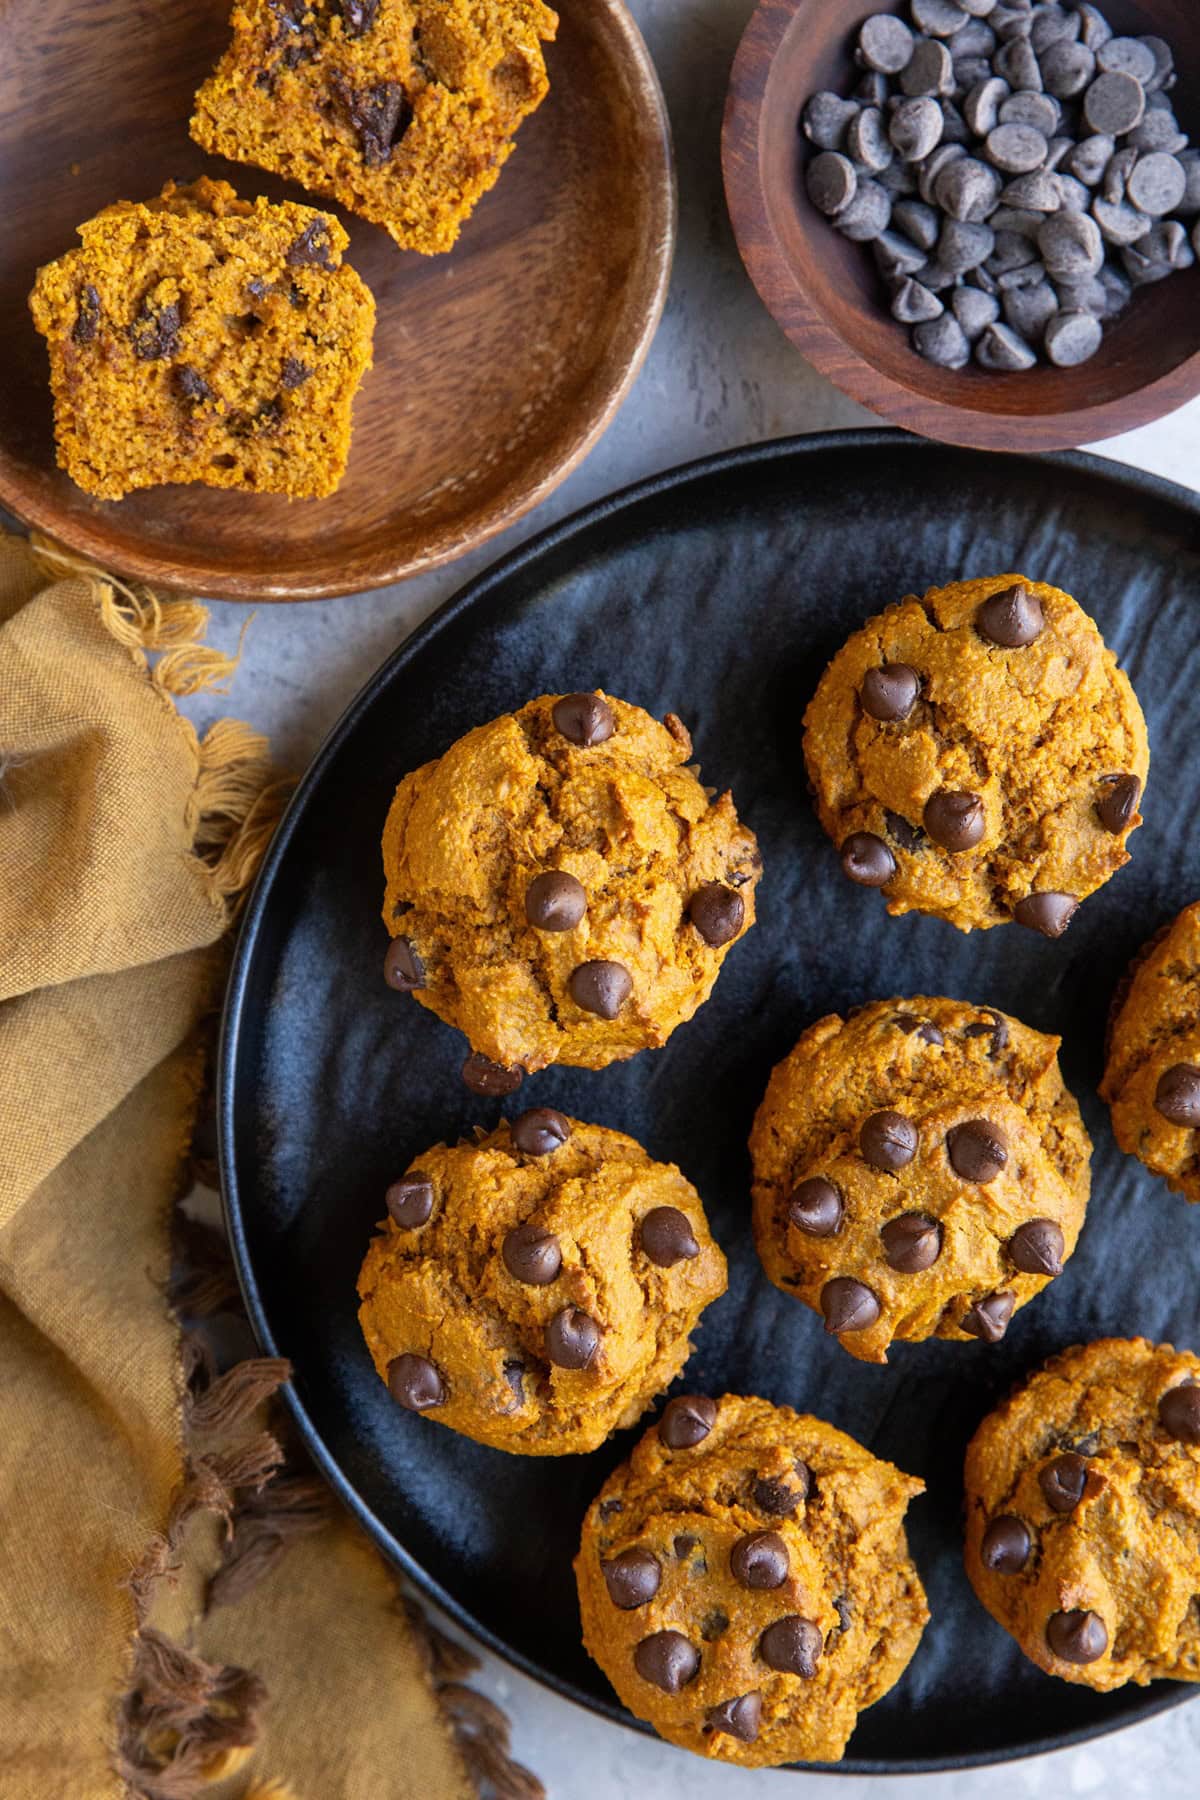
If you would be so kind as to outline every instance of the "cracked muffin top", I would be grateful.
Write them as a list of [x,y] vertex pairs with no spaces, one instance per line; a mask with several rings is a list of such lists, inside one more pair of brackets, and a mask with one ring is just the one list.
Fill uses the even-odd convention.
[[841,853],[843,870],[852,881],[884,891],[891,914],[925,911],[968,931],[1016,921],[1053,939],[1062,935],[1079,904],[1128,861],[1127,838],[1137,825],[1149,758],[1144,718],[1131,686],[1088,615],[1063,591],[1012,574],[954,584],[904,599],[854,633],[828,667],[805,716],[805,757],[821,823]]
[[615,1429],[632,1425],[681,1370],[691,1350],[689,1335],[705,1306],[726,1289],[726,1260],[711,1237],[699,1195],[676,1167],[656,1162],[630,1137],[537,1107],[472,1142],[429,1149],[386,1193],[388,1217],[367,1253],[359,1278],[360,1322],[377,1371],[397,1402],[495,1448],[537,1456],[593,1451]]
[[714,799],[697,777],[688,731],[673,714],[661,725],[640,708],[598,693],[543,697],[472,731],[399,784],[381,840],[387,887],[382,915],[392,937],[385,978],[466,1034],[473,1052],[464,1076],[480,1091],[501,1091],[552,1062],[598,1069],[665,1041],[708,998],[728,949],[754,922],[754,890],[762,868],[754,835],[739,822],[730,794]]
[[823,1421],[753,1397],[676,1396],[602,1488],[586,1515],[575,1566],[586,1647],[630,1710],[674,1744],[709,1758],[752,1767],[840,1759],[860,1712],[882,1697],[904,1673],[929,1616],[921,1581],[909,1557],[903,1521],[908,1503],[924,1486]]
[[772,1075],[749,1140],[754,1170],[754,1231],[759,1254],[770,1280],[818,1311],[844,1347],[861,1360],[884,1362],[891,1342],[942,1338],[998,1342],[1015,1312],[1060,1273],[1082,1229],[1089,1194],[1091,1147],[1075,1101],[1063,1084],[1057,1059],[1059,1041],[992,1010],[949,999],[920,997],[875,1002],[844,1018],[831,1014],[810,1027]]
[[1115,1005],[1101,1096],[1110,1106],[1114,1133],[1120,1146],[1190,1201],[1200,1200],[1200,902],[1186,908],[1142,950]]
[[984,1420],[968,1449],[966,1465],[966,1570],[982,1603],[1040,1669],[1102,1691],[1162,1677],[1200,1682],[1200,1356],[1143,1340],[1104,1339],[1060,1353]]

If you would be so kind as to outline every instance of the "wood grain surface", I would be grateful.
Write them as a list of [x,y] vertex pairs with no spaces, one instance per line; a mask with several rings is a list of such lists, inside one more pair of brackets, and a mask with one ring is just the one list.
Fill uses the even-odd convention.
[[[850,56],[861,20],[879,11],[908,12],[903,0],[761,0],[737,51],[726,106],[721,154],[727,200],[742,259],[766,306],[803,355],[843,391],[891,421],[920,434],[953,443],[1012,452],[1071,448],[1124,432],[1168,413],[1200,392],[1200,265],[1139,292],[1125,316],[1106,330],[1101,350],[1092,361],[1069,371],[1042,364],[1027,373],[997,375],[971,366],[959,371],[941,370],[916,355],[907,330],[891,319],[869,248],[841,238],[807,199],[803,179],[806,146],[797,126],[808,95],[825,88],[847,93],[856,73]],[[1200,142],[1200,9],[1195,0],[1101,0],[1102,9],[1120,32],[1161,34],[1173,47],[1180,75],[1172,97],[1183,126]]]
[[582,459],[614,415],[640,366],[662,311],[674,243],[675,198],[669,129],[658,81],[638,31],[619,0],[566,1],[557,42],[547,47],[551,96],[518,133],[516,151],[450,254],[432,259],[398,251],[382,231],[335,208],[351,233],[350,258],[379,301],[374,368],[359,394],[349,469],[337,496],[318,502],[225,493],[199,486],[161,487],[109,504],[84,495],[55,467],[45,348],[27,316],[27,298],[37,267],[74,245],[76,225],[113,200],[155,195],[168,177],[225,176],[241,193],[305,199],[302,190],[260,172],[207,157],[187,136],[192,95],[227,41],[228,0],[0,0],[0,180],[6,219],[0,238],[0,504],[121,574],[217,597],[268,600],[317,598],[380,586],[461,555],[529,511]]

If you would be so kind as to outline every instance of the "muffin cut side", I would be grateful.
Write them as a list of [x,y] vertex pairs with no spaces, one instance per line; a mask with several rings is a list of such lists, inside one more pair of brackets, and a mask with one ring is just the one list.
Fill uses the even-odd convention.
[[449,250],[478,200],[496,181],[521,121],[538,106],[549,90],[541,44],[555,36],[557,16],[537,0],[241,0],[232,13],[233,40],[220,64],[196,96],[191,135],[206,150],[279,173],[383,226],[400,247],[432,254]]
[[305,206],[239,200],[229,184],[204,178],[188,188],[168,183],[159,199],[143,204],[119,202],[79,228],[82,245],[41,270],[29,302],[35,324],[48,342],[59,464],[83,490],[109,500],[163,482],[186,482],[311,498],[334,493],[347,464],[354,393],[370,364],[375,311],[372,295],[354,270],[341,262],[348,240],[337,220]]

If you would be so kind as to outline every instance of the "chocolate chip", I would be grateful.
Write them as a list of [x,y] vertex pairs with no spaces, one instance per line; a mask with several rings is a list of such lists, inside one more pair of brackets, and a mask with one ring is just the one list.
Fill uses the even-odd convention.
[[736,1581],[745,1588],[755,1590],[772,1590],[780,1587],[787,1578],[790,1566],[790,1560],[786,1542],[777,1532],[759,1531],[742,1536],[735,1543],[730,1553],[730,1569]]
[[1157,1409],[1159,1423],[1172,1437],[1190,1445],[1200,1445],[1200,1386],[1194,1380],[1189,1380],[1167,1390],[1160,1398]]
[[282,387],[288,391],[294,391],[300,387],[311,377],[312,369],[293,356],[289,355],[283,360],[281,375]]
[[[558,1238],[551,1232],[529,1220],[511,1228],[505,1237],[502,1246],[502,1259],[509,1273],[522,1284],[533,1286],[548,1285],[556,1279],[562,1267],[562,1253]],[[580,1367],[586,1364],[566,1362],[560,1366]]]
[[573,970],[567,983],[571,997],[581,1009],[610,1021],[616,1019],[633,990],[632,976],[624,965],[616,961],[594,960],[580,965]]
[[807,1235],[821,1238],[836,1235],[841,1225],[844,1210],[842,1198],[836,1187],[825,1178],[815,1177],[804,1181],[794,1190],[787,1202],[788,1222]]
[[[526,1398],[524,1386],[525,1366],[517,1360],[506,1360],[502,1366],[502,1373],[512,1393],[513,1401],[510,1411],[517,1411],[525,1405]],[[601,1516],[606,1516],[602,1505]]]
[[860,1153],[871,1167],[894,1174],[912,1162],[919,1147],[919,1130],[912,1120],[898,1112],[886,1110],[871,1114],[861,1125],[858,1138]]
[[159,309],[151,308],[147,302],[129,327],[129,334],[135,356],[140,360],[158,360],[172,357],[177,352],[181,321],[181,313],[178,303],[173,302]]
[[706,1711],[706,1725],[709,1730],[725,1734],[743,1742],[754,1742],[758,1735],[761,1713],[761,1698],[758,1692],[750,1692],[738,1698],[725,1701],[711,1707]]
[[701,1623],[701,1636],[704,1642],[712,1642],[721,1636],[728,1630],[730,1623],[729,1616],[720,1608],[714,1608],[705,1615]]
[[736,938],[744,923],[745,907],[741,895],[731,888],[715,881],[703,885],[692,895],[687,908],[688,917],[705,942],[712,948],[722,947]]
[[1103,329],[1099,318],[1093,314],[1079,310],[1067,310],[1059,313],[1047,323],[1043,339],[1043,346],[1048,360],[1056,366],[1066,368],[1079,366],[1096,354],[1102,343]]
[[801,117],[801,129],[805,138],[819,150],[838,151],[844,146],[850,127],[860,116],[860,107],[853,101],[848,101],[829,91],[813,94],[805,104]]
[[572,930],[583,918],[587,909],[587,892],[577,878],[563,871],[547,871],[533,878],[526,890],[524,904],[526,920],[535,929],[548,932],[562,932]]
[[1038,1483],[1047,1503],[1054,1512],[1064,1514],[1072,1512],[1082,1499],[1087,1479],[1088,1464],[1085,1458],[1073,1452],[1068,1452],[1056,1458],[1039,1472]]
[[74,344],[81,345],[93,342],[97,334],[101,312],[101,302],[97,289],[90,283],[81,288],[77,305],[77,312],[71,336]]
[[520,1065],[506,1066],[497,1063],[474,1051],[466,1059],[461,1070],[461,1078],[465,1086],[473,1093],[482,1097],[501,1097],[515,1092],[523,1082],[525,1071]]
[[865,20],[859,32],[858,46],[861,62],[870,69],[897,76],[906,67],[912,55],[915,41],[912,31],[903,20],[887,13],[878,13]]
[[611,1560],[602,1564],[602,1571],[610,1599],[622,1611],[634,1610],[648,1603],[657,1594],[661,1580],[661,1571],[657,1558],[651,1553],[641,1548],[632,1548],[624,1551]]
[[939,790],[930,797],[924,809],[923,818],[924,827],[930,838],[944,848],[955,853],[964,852],[978,845],[985,835],[986,817],[983,802],[978,795],[965,791]]
[[437,1366],[426,1357],[412,1353],[404,1353],[390,1362],[387,1373],[387,1385],[392,1398],[406,1409],[419,1412],[443,1404],[447,1396],[444,1380]]
[[642,1250],[658,1267],[668,1268],[699,1255],[700,1248],[687,1215],[675,1207],[660,1206],[647,1213],[641,1221],[640,1239]]
[[841,1635],[849,1631],[853,1620],[853,1609],[848,1596],[840,1595],[834,1598],[833,1604],[839,1619],[839,1626],[830,1635],[831,1637]]
[[990,1344],[995,1344],[1003,1338],[1015,1309],[1015,1294],[1004,1290],[985,1297],[973,1303],[966,1311],[961,1321],[961,1329],[970,1335],[975,1336]]
[[1016,585],[992,595],[980,607],[976,615],[976,627],[987,641],[1004,648],[1024,648],[1035,642],[1046,626],[1041,601],[1023,585]]
[[368,168],[378,170],[387,164],[397,144],[401,141],[413,119],[413,107],[399,82],[382,82],[369,89],[357,90],[338,76],[331,85],[347,116],[348,122],[358,138],[363,159]]
[[772,1515],[782,1517],[791,1516],[809,1493],[812,1480],[811,1472],[803,1462],[797,1461],[795,1465],[796,1479],[795,1487],[783,1477],[759,1477],[752,1485],[752,1496],[754,1503],[760,1510]]
[[1115,835],[1121,834],[1128,826],[1136,811],[1141,795],[1141,781],[1133,774],[1122,774],[1103,778],[1100,784],[1101,794],[1096,803],[1097,816],[1104,829]]
[[901,1215],[887,1222],[880,1231],[886,1260],[891,1268],[899,1272],[912,1273],[927,1269],[937,1261],[942,1249],[942,1230],[938,1222],[918,1211]]
[[814,1678],[823,1646],[821,1631],[815,1624],[798,1615],[787,1615],[772,1623],[762,1634],[758,1642],[758,1654],[769,1667],[779,1672],[794,1674],[806,1679]]
[[944,118],[937,100],[928,96],[903,99],[891,114],[888,126],[888,135],[893,148],[903,162],[920,163],[935,150],[943,136]]
[[828,217],[834,218],[845,210],[854,198],[858,187],[858,179],[853,163],[841,153],[826,150],[811,160],[806,171],[806,191],[814,206]]
[[606,1521],[616,1514],[623,1512],[623,1502],[614,1498],[609,1498],[601,1502],[598,1510],[600,1519]]
[[825,1329],[831,1336],[846,1331],[855,1331],[867,1328],[877,1320],[880,1314],[880,1304],[874,1293],[862,1282],[850,1277],[836,1277],[825,1284],[820,1294],[820,1306],[825,1319]]
[[208,383],[195,368],[186,364],[180,364],[174,369],[173,376],[177,390],[185,399],[199,403],[212,399],[212,390]]
[[1036,1218],[1022,1224],[1009,1239],[1007,1247],[1010,1259],[1019,1271],[1033,1275],[1043,1275],[1054,1279],[1062,1272],[1065,1247],[1065,1238],[1061,1229],[1054,1221],[1044,1218]]
[[332,271],[337,265],[334,258],[329,219],[319,216],[304,229],[288,249],[285,259],[287,265],[293,267],[317,267]]
[[1200,1128],[1200,1067],[1181,1063],[1168,1068],[1159,1079],[1156,1087],[1154,1103],[1156,1111],[1170,1123],[1186,1129]]
[[680,1395],[668,1402],[658,1426],[660,1440],[670,1449],[689,1449],[698,1445],[710,1434],[717,1417],[717,1405],[710,1397],[701,1395]]
[[546,1352],[549,1360],[558,1367],[574,1371],[589,1368],[596,1356],[601,1342],[601,1331],[595,1320],[577,1307],[567,1306],[560,1310],[548,1323],[544,1333]]
[[684,1561],[689,1559],[700,1543],[700,1539],[694,1534],[680,1534],[673,1539],[673,1550],[677,1560]]
[[985,1015],[990,1023],[976,1022],[965,1028],[964,1036],[970,1038],[991,1035],[992,1039],[990,1054],[997,1057],[1007,1046],[1009,1041],[1009,1032],[1008,1023],[1004,1015],[989,1009]]
[[340,9],[345,25],[345,36],[352,38],[360,38],[370,31],[375,23],[379,12],[380,0],[340,0]]
[[1046,1628],[1046,1639],[1052,1654],[1071,1664],[1088,1664],[1095,1661],[1104,1654],[1108,1646],[1108,1632],[1103,1620],[1096,1612],[1088,1610],[1055,1611],[1049,1617]]
[[568,1141],[571,1135],[571,1123],[562,1113],[543,1107],[527,1110],[512,1122],[510,1129],[513,1144],[523,1154],[539,1157],[551,1154]]
[[608,702],[598,695],[591,693],[577,693],[558,698],[552,709],[552,720],[559,733],[570,742],[581,747],[594,747],[607,741],[613,736],[616,728],[615,716]]
[[917,1036],[921,1041],[934,1046],[944,1045],[945,1039],[941,1029],[931,1021],[923,1020],[912,1014],[896,1014],[893,1022],[908,1034]]
[[946,1139],[949,1160],[954,1170],[963,1180],[982,1185],[993,1181],[1007,1166],[1009,1153],[1007,1136],[1001,1127],[985,1119],[973,1119],[951,1128]]
[[879,722],[897,722],[906,719],[911,713],[920,693],[920,679],[916,671],[901,662],[867,671],[860,688],[860,698],[864,711]]
[[1098,76],[1087,88],[1083,103],[1083,117],[1090,132],[1120,137],[1141,123],[1145,111],[1145,94],[1137,80],[1130,75],[1117,71],[1106,71]]
[[416,1229],[424,1225],[432,1215],[434,1200],[433,1184],[420,1174],[405,1177],[391,1184],[386,1191],[385,1202],[388,1214],[397,1226],[406,1230]]
[[663,1630],[646,1637],[636,1646],[633,1659],[636,1671],[642,1678],[669,1694],[677,1694],[694,1679],[700,1668],[700,1653],[684,1635],[674,1630]]
[[1052,940],[1062,937],[1079,907],[1079,902],[1072,895],[1050,892],[1029,894],[1014,907],[1014,920]]
[[861,885],[877,888],[886,885],[896,874],[895,858],[885,842],[874,833],[856,832],[847,837],[841,847],[841,860],[844,873],[853,881]]
[[1031,1536],[1023,1521],[1012,1515],[1001,1515],[991,1522],[983,1536],[980,1548],[981,1562],[991,1571],[1003,1574],[1019,1573],[1026,1567],[1032,1546]]
[[426,972],[423,962],[409,937],[399,936],[391,940],[384,962],[384,978],[387,985],[397,991],[405,993],[425,988],[426,984]]
[[917,852],[924,842],[924,834],[920,828],[912,825],[902,816],[889,810],[885,814],[885,820],[889,834],[900,847],[912,853]]

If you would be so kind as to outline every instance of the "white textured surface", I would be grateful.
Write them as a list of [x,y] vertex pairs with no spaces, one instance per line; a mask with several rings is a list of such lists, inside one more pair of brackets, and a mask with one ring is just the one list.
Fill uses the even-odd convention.
[[[592,500],[651,472],[735,445],[788,434],[875,422],[808,368],[777,330],[742,272],[725,214],[717,149],[725,86],[736,43],[751,9],[749,0],[632,0],[663,79],[675,127],[681,202],[679,251],[665,321],[633,393],[602,444],[554,497],[516,530],[450,569],[371,595],[294,607],[262,608],[253,619],[230,701],[206,697],[190,709],[199,724],[229,709],[269,731],[281,762],[301,768],[357,689],[410,629],[463,582],[530,533]],[[732,1771],[713,1766],[595,1718],[488,1658],[482,1680],[514,1718],[514,1751],[541,1775],[553,1800],[737,1800],[752,1794],[892,1800],[1032,1800],[1033,1796],[1192,1800],[1200,1790],[1200,1707],[1191,1706],[1081,1749],[976,1774],[891,1780]],[[1101,447],[1104,453],[1200,488],[1200,406],[1199,401],[1164,421]],[[253,609],[229,605],[215,608],[211,640],[232,647]]]

